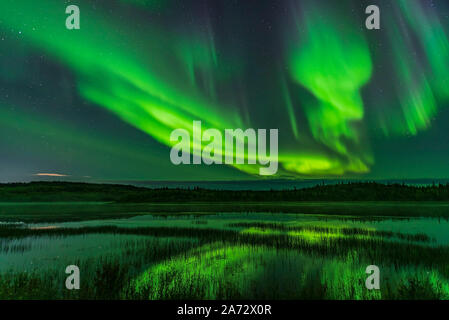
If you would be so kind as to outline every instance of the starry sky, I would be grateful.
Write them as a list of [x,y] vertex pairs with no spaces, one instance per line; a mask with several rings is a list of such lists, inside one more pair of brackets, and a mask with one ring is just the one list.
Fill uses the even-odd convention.
[[[386,179],[449,178],[449,2],[433,0],[282,0],[235,1],[230,0],[1,0],[0,5],[0,182],[39,180],[44,177],[85,181],[174,180],[227,180],[260,179],[257,165],[173,165],[170,161],[170,132],[178,127],[192,131],[192,121],[200,120],[204,128],[279,129],[279,170],[274,178],[309,179],[335,178]],[[81,30],[67,30],[65,8],[71,4],[79,5],[81,15]],[[372,4],[378,5],[381,13],[381,30],[367,30],[365,8]]]

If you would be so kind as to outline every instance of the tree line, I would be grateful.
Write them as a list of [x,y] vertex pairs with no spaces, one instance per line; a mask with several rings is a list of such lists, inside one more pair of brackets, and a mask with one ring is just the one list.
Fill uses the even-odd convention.
[[301,189],[271,190],[215,190],[196,187],[188,188],[161,188],[153,189],[128,185],[100,184],[61,182],[33,182],[29,183],[20,183],[0,184],[0,202],[18,202],[47,201],[51,202],[64,201],[102,201],[125,202],[225,202],[237,201],[244,202],[310,201],[449,201],[449,184],[442,184],[421,186],[393,183],[395,184],[387,184],[375,182],[348,182],[315,186]]

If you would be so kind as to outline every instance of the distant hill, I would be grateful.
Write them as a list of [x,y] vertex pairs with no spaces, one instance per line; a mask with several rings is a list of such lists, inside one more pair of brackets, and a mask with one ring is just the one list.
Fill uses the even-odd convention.
[[214,190],[199,188],[148,188],[125,185],[79,183],[70,182],[32,182],[28,183],[18,183],[0,184],[0,202],[45,202],[88,201],[137,202],[230,202],[234,201],[245,202],[309,201],[449,201],[449,184],[443,184],[423,186],[415,186],[395,183],[389,184],[374,182],[359,182],[339,183],[328,185],[317,185],[309,188],[281,190],[237,190]]
[[155,188],[188,188],[197,187],[205,189],[222,190],[254,190],[252,191],[298,189],[308,188],[320,185],[329,185],[345,183],[360,183],[375,182],[383,184],[403,184],[415,186],[430,186],[436,184],[445,184],[449,183],[449,179],[439,179],[421,178],[419,179],[390,179],[374,180],[370,179],[366,180],[354,179],[264,179],[242,180],[233,180],[225,181],[221,180],[215,181],[140,181],[133,180],[125,181],[90,181],[96,183],[108,183],[134,185],[138,187]]

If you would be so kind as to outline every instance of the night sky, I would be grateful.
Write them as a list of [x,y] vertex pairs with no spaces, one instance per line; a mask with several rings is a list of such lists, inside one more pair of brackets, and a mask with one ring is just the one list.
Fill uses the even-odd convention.
[[[259,179],[254,165],[234,166],[216,165],[173,165],[170,161],[170,132],[177,128],[192,129],[192,121],[201,120],[204,128],[250,128],[279,129],[279,170],[275,178],[351,178],[372,179],[449,178],[449,21],[449,3],[445,0],[346,1],[342,0],[251,1],[215,0],[78,0],[74,1],[40,0],[0,0],[0,182],[37,180],[48,177],[39,173],[59,175],[52,178],[86,181]],[[367,30],[365,8],[371,4],[379,5],[381,12],[381,30]],[[65,8],[71,4],[79,5],[81,13],[81,30],[67,30]]]

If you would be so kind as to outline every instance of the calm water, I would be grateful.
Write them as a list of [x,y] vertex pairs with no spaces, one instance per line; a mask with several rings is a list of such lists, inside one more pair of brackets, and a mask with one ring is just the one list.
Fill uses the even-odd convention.
[[[435,240],[434,245],[449,245],[449,220],[441,218],[425,218],[421,217],[413,218],[366,218],[338,216],[297,214],[255,213],[219,213],[221,214],[203,215],[162,216],[156,215],[144,215],[123,219],[91,220],[90,221],[55,223],[47,223],[29,224],[28,226],[33,228],[46,227],[63,227],[68,228],[102,226],[135,227],[183,227],[212,228],[227,228],[228,223],[241,222],[280,222],[295,226],[306,225],[326,226],[333,227],[366,228],[384,231],[400,232],[410,234],[424,233]],[[206,222],[203,224],[194,223],[201,220]]]

